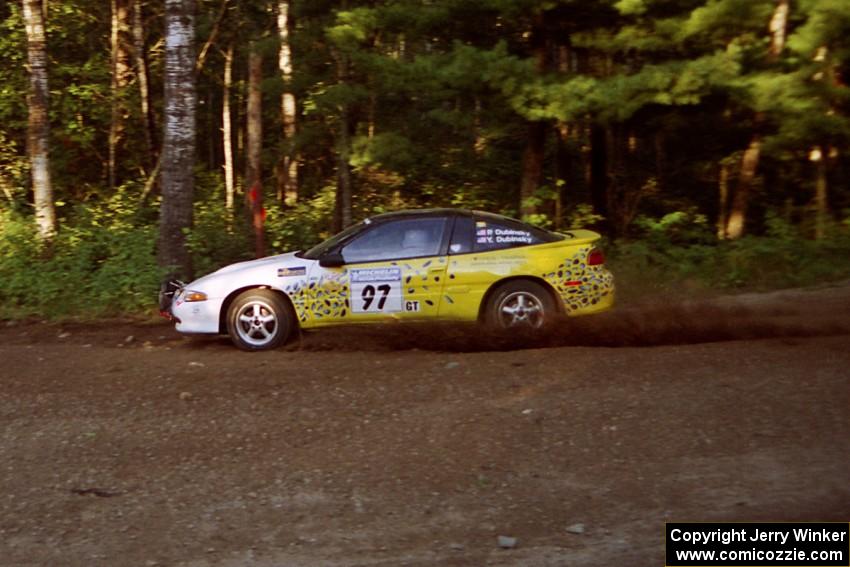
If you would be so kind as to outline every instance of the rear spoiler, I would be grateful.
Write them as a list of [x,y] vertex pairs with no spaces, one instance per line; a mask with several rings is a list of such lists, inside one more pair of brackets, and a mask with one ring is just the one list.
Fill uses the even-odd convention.
[[562,236],[572,244],[581,244],[594,242],[600,239],[601,235],[596,232],[584,229],[575,229],[567,231],[555,233]]

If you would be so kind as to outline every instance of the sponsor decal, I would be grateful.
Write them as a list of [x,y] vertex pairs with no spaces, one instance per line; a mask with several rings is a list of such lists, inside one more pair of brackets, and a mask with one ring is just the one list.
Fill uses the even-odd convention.
[[478,258],[476,257],[472,259],[471,264],[477,266],[517,266],[526,263],[528,260],[524,258],[510,257],[500,257],[493,258]]
[[306,266],[299,266],[297,267],[289,267],[279,268],[277,272],[278,277],[283,277],[302,276],[306,275]]
[[390,267],[386,268],[380,268],[358,269],[351,270],[351,283],[364,283],[401,281],[401,269],[397,267]]

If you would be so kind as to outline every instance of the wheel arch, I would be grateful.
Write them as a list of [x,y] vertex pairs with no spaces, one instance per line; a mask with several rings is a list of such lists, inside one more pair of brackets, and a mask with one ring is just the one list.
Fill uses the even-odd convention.
[[492,283],[483,296],[479,306],[478,317],[479,323],[485,320],[487,306],[492,296],[503,286],[509,283],[519,281],[529,281],[540,285],[548,292],[556,307],[557,312],[560,316],[565,312],[563,300],[550,283],[540,277],[525,275],[520,275],[516,276],[511,276],[503,278]]
[[[257,285],[255,284],[241,287],[233,291],[226,297],[221,306],[219,314],[219,334],[227,334],[227,313],[234,300],[241,294],[247,291],[258,289],[268,290],[274,293],[287,303],[294,313],[296,313],[291,299],[286,293],[279,289],[266,285]],[[298,328],[301,328],[296,315],[295,321]]]

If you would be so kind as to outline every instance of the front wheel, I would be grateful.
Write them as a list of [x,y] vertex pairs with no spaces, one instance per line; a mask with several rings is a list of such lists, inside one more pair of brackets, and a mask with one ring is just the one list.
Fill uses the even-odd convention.
[[240,294],[229,307],[227,317],[227,330],[232,341],[238,348],[248,351],[256,351],[274,349],[289,340],[294,334],[296,325],[293,311],[287,302],[271,291],[263,289],[253,289]]
[[496,289],[489,299],[486,309],[486,321],[489,326],[498,330],[539,330],[552,321],[556,313],[556,307],[551,295],[545,288],[536,282],[524,280],[516,280],[507,283]]

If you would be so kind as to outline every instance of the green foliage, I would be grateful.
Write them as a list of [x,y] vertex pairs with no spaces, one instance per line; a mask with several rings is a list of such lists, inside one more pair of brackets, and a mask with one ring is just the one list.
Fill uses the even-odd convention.
[[[153,308],[161,274],[156,265],[154,249],[156,227],[151,225],[138,225],[132,221],[133,212],[127,207],[124,215],[114,216],[116,209],[113,201],[111,212],[108,206],[87,209],[84,213],[68,221],[51,247],[46,249],[38,244],[33,224],[28,218],[13,212],[0,210],[0,317],[33,317],[62,318],[71,316],[94,317],[100,315],[119,316],[143,313]],[[103,223],[107,218],[114,222]]]
[[640,239],[618,242],[610,246],[609,262],[618,279],[618,288],[627,298],[662,292],[708,292],[722,290],[764,290],[813,285],[850,278],[850,232],[846,227],[837,229],[830,239],[819,241],[808,239],[795,227],[774,214],[769,215],[767,234],[763,236],[746,236],[738,240],[716,243],[704,218],[691,212],[675,212],[658,219],[641,218],[638,223],[642,230]]

